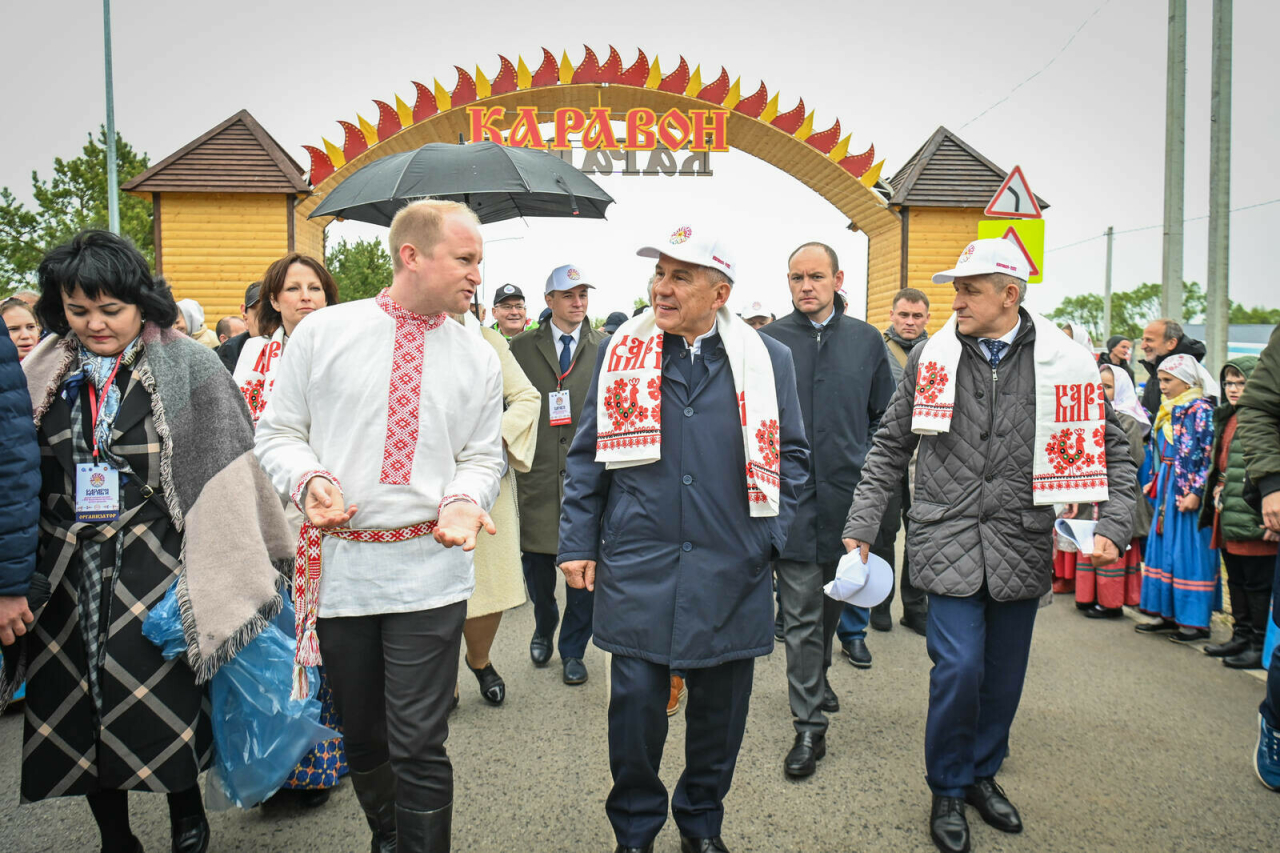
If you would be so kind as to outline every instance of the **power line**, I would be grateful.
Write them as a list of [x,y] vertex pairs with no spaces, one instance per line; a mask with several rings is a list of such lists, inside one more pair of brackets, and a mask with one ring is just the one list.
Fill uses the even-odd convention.
[[961,131],[1006,101],[1021,88],[1049,68],[1070,46],[1076,37],[1083,29],[1112,0],[1104,0],[1077,28],[1068,39],[1061,49],[1044,66],[1014,87],[1006,95],[960,127]]
[[[1107,234],[1103,233],[1074,242],[1046,250],[1046,253],[1059,251],[1085,244],[1097,240],[1105,238]],[[1231,209],[1231,214],[1280,203],[1280,198]],[[1113,235],[1120,235],[1163,228],[1163,224],[1152,225],[1115,231]],[[1182,220],[1186,223],[1209,219],[1208,214]]]

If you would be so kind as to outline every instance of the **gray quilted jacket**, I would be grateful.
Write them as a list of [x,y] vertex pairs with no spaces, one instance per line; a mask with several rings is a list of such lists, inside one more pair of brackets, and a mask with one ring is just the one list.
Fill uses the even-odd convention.
[[[919,452],[907,543],[912,584],[934,594],[962,597],[978,593],[985,580],[990,596],[1000,602],[1040,597],[1051,588],[1053,507],[1033,505],[1031,482],[1035,426],[1034,325],[1023,311],[1021,328],[995,374],[974,338],[959,336],[963,346],[952,426],[948,433],[922,437],[911,432],[912,407],[922,347],[915,348],[873,441],[842,537],[874,542],[883,512],[918,444]],[[1136,471],[1122,426],[1108,405],[1106,448],[1110,500],[1101,504],[1097,532],[1124,547],[1130,540],[1135,496]]]

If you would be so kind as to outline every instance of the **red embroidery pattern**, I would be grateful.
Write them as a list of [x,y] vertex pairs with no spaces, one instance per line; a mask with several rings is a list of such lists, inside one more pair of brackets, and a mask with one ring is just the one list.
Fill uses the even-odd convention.
[[648,409],[639,403],[639,378],[628,379],[620,378],[612,383],[605,393],[604,405],[615,431],[621,430],[630,422],[634,420],[635,424],[642,424],[648,417]]
[[1085,451],[1084,429],[1072,429],[1068,428],[1053,434],[1045,449],[1051,464],[1057,474],[1065,474],[1082,465],[1088,467],[1094,463],[1094,455]]
[[649,380],[647,384],[648,392],[650,399],[656,401],[660,400],[661,394],[661,385],[660,378],[654,377]]
[[776,470],[779,459],[779,426],[776,420],[762,421],[756,431],[756,440],[764,463],[767,468]]
[[1100,449],[1105,449],[1105,436],[1106,432],[1105,423],[1095,428],[1092,435],[1095,446]]
[[255,425],[260,418],[262,413],[265,409],[267,397],[264,392],[265,380],[260,378],[249,380],[239,388],[245,399]]
[[414,454],[418,443],[419,411],[426,333],[439,327],[448,319],[444,313],[428,317],[413,313],[399,306],[383,289],[376,298],[376,304],[395,321],[395,329],[391,373],[389,382],[387,424],[380,484],[407,485],[410,481]]
[[936,404],[939,397],[948,384],[949,378],[945,367],[931,361],[919,368],[916,390],[915,400],[917,404],[921,403]]
[[305,495],[305,490],[311,479],[318,476],[325,478],[331,482],[342,492],[342,487],[338,480],[333,474],[321,469],[317,469],[306,473],[302,476],[290,496],[291,500],[297,508],[305,514],[305,510],[303,502]]
[[[1106,474],[1106,459],[1104,454],[1087,452],[1086,447],[1085,431],[1081,428],[1067,428],[1053,434],[1045,448],[1046,456],[1053,472],[1033,476],[1033,493],[1050,493],[1081,489],[1105,488],[1108,484]],[[1105,425],[1098,428],[1105,434]]]
[[[318,665],[322,662],[316,632],[322,562],[323,536],[330,536],[349,541],[384,543],[405,541],[434,533],[438,522],[432,520],[396,529],[317,528],[308,523],[302,524],[295,556],[294,592],[295,612],[295,627],[297,642],[293,680],[293,699],[303,699],[309,691],[305,667]],[[304,479],[304,483],[316,474],[331,476],[323,472],[316,472]],[[301,486],[295,492],[295,496],[301,491]]]

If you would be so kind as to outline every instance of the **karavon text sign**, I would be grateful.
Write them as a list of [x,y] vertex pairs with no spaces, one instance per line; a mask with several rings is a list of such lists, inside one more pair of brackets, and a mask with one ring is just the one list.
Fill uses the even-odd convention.
[[[471,142],[491,141],[499,144],[542,150],[565,151],[575,146],[569,136],[580,134],[577,145],[585,150],[624,151],[652,151],[661,147],[674,151],[687,147],[693,153],[728,151],[727,134],[728,110],[691,110],[687,112],[672,108],[660,116],[652,109],[634,108],[625,113],[625,135],[620,137],[615,133],[609,107],[597,107],[587,110],[565,107],[556,109],[549,120],[540,117],[536,107],[517,107],[512,113],[502,107],[468,106]],[[544,122],[551,125],[546,136],[540,125]]]

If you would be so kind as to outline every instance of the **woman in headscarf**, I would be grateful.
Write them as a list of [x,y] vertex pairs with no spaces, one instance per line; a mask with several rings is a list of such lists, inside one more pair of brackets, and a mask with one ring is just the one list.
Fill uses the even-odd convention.
[[[233,375],[248,406],[255,427],[270,398],[275,376],[292,332],[301,321],[315,310],[338,303],[337,285],[332,276],[318,260],[299,253],[292,253],[270,264],[262,280],[258,325],[261,335],[246,340]],[[283,785],[282,790],[296,791],[303,806],[314,809],[328,801],[331,791],[349,771],[341,736],[322,742],[301,759]],[[342,725],[323,666],[318,667],[320,685],[316,696],[321,704],[320,723],[341,734]],[[303,519],[291,502],[285,502],[284,510],[295,541]]]
[[[106,853],[133,853],[142,849],[129,828],[128,790],[167,794],[174,852],[204,853],[210,842],[197,779],[211,758],[212,734],[206,685],[218,668],[254,638],[281,609],[278,586],[286,581],[294,550],[279,502],[253,455],[253,435],[243,401],[215,354],[171,328],[178,314],[167,284],[151,277],[146,260],[127,240],[105,231],[87,231],[47,254],[38,269],[41,294],[36,311],[51,334],[23,361],[41,450],[40,538],[37,572],[52,594],[32,609],[36,620],[20,644],[17,667],[0,675],[0,708],[25,674],[28,686],[21,794],[24,803],[56,796],[86,796]],[[168,661],[140,630],[149,611],[175,583],[187,641],[186,655]]]
[[1238,425],[1237,405],[1258,362],[1257,356],[1245,355],[1227,361],[1220,374],[1224,400],[1214,412],[1215,437],[1211,467],[1205,493],[1213,497],[1201,507],[1200,524],[1213,530],[1213,547],[1221,549],[1226,571],[1229,600],[1234,623],[1232,636],[1227,642],[1206,646],[1205,653],[1213,657],[1221,657],[1226,667],[1244,669],[1265,668],[1262,654],[1271,608],[1272,589],[1277,550],[1277,534],[1263,527],[1261,514],[1245,500],[1245,469],[1244,448],[1234,440]]
[[1140,633],[1174,632],[1170,640],[1186,643],[1208,639],[1211,613],[1221,598],[1218,557],[1211,545],[1211,530],[1199,530],[1199,512],[1212,459],[1214,403],[1219,393],[1218,384],[1194,357],[1182,353],[1164,359],[1157,374],[1163,398],[1153,428],[1157,464],[1156,479],[1148,485],[1147,495],[1155,500],[1155,518],[1147,542],[1140,609],[1158,620],[1136,626]]
[[[1090,555],[1069,551],[1055,551],[1055,585],[1063,579],[1073,580],[1076,604],[1089,618],[1115,618],[1123,615],[1123,606],[1138,606],[1141,597],[1143,547],[1152,517],[1151,503],[1141,493],[1141,481],[1135,484],[1137,500],[1133,516],[1133,534],[1128,548],[1113,565],[1094,567],[1090,561]],[[1108,399],[1125,431],[1135,465],[1141,466],[1145,453],[1144,448],[1152,425],[1141,406],[1131,380],[1124,372],[1105,364],[1100,367],[1101,381]],[[1097,506],[1092,504],[1091,517],[1097,519]],[[1079,507],[1076,515],[1090,510],[1086,507]]]
[[179,331],[184,332],[198,342],[212,350],[220,344],[217,335],[204,326],[204,308],[194,299],[187,298],[176,301],[180,313],[175,324]]

